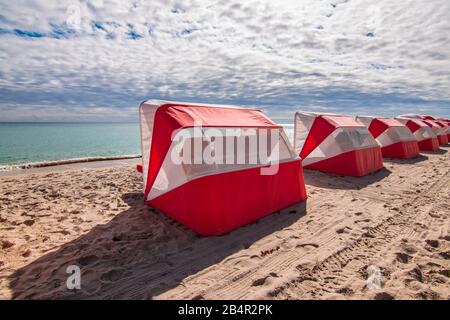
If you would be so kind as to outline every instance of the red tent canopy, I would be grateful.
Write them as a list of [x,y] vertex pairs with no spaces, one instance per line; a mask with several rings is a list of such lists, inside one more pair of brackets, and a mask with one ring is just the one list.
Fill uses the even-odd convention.
[[408,129],[412,132],[416,139],[418,143],[420,150],[424,150],[435,151],[439,149],[439,143],[436,135],[431,129],[428,125],[421,120],[417,119],[398,117],[397,120],[401,122],[408,127]]
[[409,158],[416,157],[419,153],[419,147],[415,137],[407,127],[398,120],[391,118],[377,117],[359,116],[356,118],[364,124],[380,146],[383,156],[389,158]]
[[[216,235],[225,233],[264,216],[299,203],[307,199],[300,157],[296,156],[281,126],[273,122],[259,110],[229,106],[183,103],[166,101],[147,100],[140,105],[142,160],[142,170],[144,181],[144,193],[147,203],[202,235]],[[266,151],[273,157],[261,161]],[[205,154],[215,155],[215,161],[205,158]],[[261,145],[267,146],[268,150],[262,150]],[[223,153],[223,159],[216,156]],[[258,141],[255,147],[252,141]],[[256,163],[249,160],[256,159]]]
[[295,116],[294,142],[295,150],[303,160],[304,167],[311,169],[343,175],[354,176],[362,176],[381,169],[383,166],[381,150],[377,143],[363,124],[348,116],[328,114],[321,114],[306,112],[297,112]]

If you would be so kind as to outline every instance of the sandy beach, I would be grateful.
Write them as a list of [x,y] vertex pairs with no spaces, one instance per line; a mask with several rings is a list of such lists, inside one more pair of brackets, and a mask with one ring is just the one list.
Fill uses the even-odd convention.
[[[133,163],[123,162],[85,166],[50,167],[40,170],[4,173],[0,177],[0,299],[450,299],[450,168],[449,147],[442,148],[438,153],[425,153],[413,160],[385,160],[385,168],[374,174],[361,178],[342,177],[305,170],[305,178],[309,196],[304,213],[277,213],[221,237],[203,238],[144,204],[141,191],[142,181]],[[66,287],[68,265],[79,265],[82,273],[81,290],[70,291]],[[380,288],[369,287],[368,279],[374,271],[381,273]]]

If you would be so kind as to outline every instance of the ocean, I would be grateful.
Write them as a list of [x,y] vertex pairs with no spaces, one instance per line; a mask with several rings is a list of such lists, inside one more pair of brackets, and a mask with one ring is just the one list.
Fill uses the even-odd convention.
[[0,166],[74,159],[92,157],[109,157],[140,154],[139,123],[0,123]]
[[[135,156],[140,154],[140,136],[138,123],[0,123],[0,166],[20,165],[64,160],[125,156]],[[292,142],[293,127],[285,124],[287,134]]]

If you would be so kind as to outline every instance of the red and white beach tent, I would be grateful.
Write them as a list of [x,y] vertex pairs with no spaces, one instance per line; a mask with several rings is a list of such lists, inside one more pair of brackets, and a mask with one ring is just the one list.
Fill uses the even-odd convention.
[[438,139],[439,145],[446,146],[448,143],[447,133],[445,127],[443,127],[434,120],[421,120],[425,123],[431,128],[436,135]]
[[407,127],[399,121],[393,118],[381,117],[359,116],[356,119],[364,124],[380,146],[383,157],[390,158],[402,158],[404,159],[416,157],[419,153],[419,147],[415,137]]
[[429,115],[408,114],[400,115],[400,117],[404,118],[419,119],[424,122],[427,126],[429,126],[436,135],[437,136],[439,145],[447,145],[448,143],[447,131],[445,127],[441,124],[438,124],[435,118]]
[[437,119],[439,120],[438,121],[444,125],[445,125],[448,139],[450,143],[450,119],[444,118],[445,117],[441,117]]
[[[147,100],[140,105],[141,142],[142,152],[142,172],[144,180],[144,195],[147,203],[200,234],[206,236],[223,234],[262,217],[297,204],[307,199],[302,169],[301,159],[294,153],[282,127],[271,120],[259,110],[229,106],[198,104],[153,100]],[[216,155],[223,151],[225,158],[223,163],[202,158],[196,160],[196,148],[200,149],[200,157],[210,154]],[[275,162],[261,161],[264,156],[263,144],[270,147],[266,155],[277,152]],[[255,149],[254,145],[254,141],[259,141]]]
[[294,137],[294,151],[299,154],[302,159],[304,168],[306,168],[343,175],[348,176],[363,176],[378,170],[383,167],[381,148],[363,124],[348,116],[333,114],[322,114],[307,112],[298,112],[295,114]]
[[[447,137],[447,143],[449,143],[450,141],[450,122],[443,121],[438,119],[438,120],[433,121],[440,126],[446,135]],[[445,140],[444,138],[442,142],[445,142]]]
[[395,119],[407,126],[417,140],[419,146],[419,150],[428,151],[435,151],[439,149],[439,144],[438,139],[436,135],[428,125],[421,120],[409,118],[398,117]]

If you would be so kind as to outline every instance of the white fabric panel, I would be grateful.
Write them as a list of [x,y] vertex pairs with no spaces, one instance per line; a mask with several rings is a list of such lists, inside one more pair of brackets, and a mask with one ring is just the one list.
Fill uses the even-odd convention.
[[171,156],[174,148],[174,144],[171,144],[168,152],[165,157],[163,164],[160,169],[153,185],[147,198],[148,201],[159,196],[179,186],[180,186],[188,181],[187,176],[182,165],[177,165],[171,160]]
[[393,118],[397,120],[406,126],[407,123],[410,119],[399,117],[397,117]]
[[445,134],[449,134],[450,132],[450,126],[446,125],[445,123],[441,122],[442,123],[446,126],[445,127],[441,127],[441,128],[444,133]]
[[[294,150],[290,140],[289,139],[284,128],[280,128],[280,133],[282,137],[280,144],[280,149],[285,148],[287,149],[287,150],[290,154],[292,159],[297,158],[299,157],[297,153]],[[281,150],[280,150],[280,154],[283,154]]]
[[139,111],[140,120],[141,142],[142,164],[143,171],[144,189],[145,190],[147,182],[148,171],[152,139],[152,135],[154,122],[154,115],[159,105],[152,104],[147,102],[143,102],[140,106]]
[[[265,136],[270,152],[277,153],[276,146],[270,143],[270,130],[262,131],[255,128],[212,128],[218,130],[225,138],[220,142],[212,140],[206,142],[200,137],[205,137],[205,132],[212,129],[204,127],[200,133],[198,128],[186,128],[179,131],[178,134],[192,137],[184,140],[183,146],[175,141],[171,145],[148,196],[146,200],[151,200],[192,180],[205,176],[240,170],[253,167],[261,167],[268,164],[261,161],[257,150],[249,148],[249,139],[258,139],[258,130],[261,138],[261,133],[268,132]],[[283,130],[281,128],[277,137],[279,157],[280,162],[291,161],[298,158],[294,153],[290,144]],[[223,157],[219,157],[223,161],[208,163],[204,159],[200,163],[195,164],[193,148],[196,143],[201,148],[203,156],[210,151],[215,155],[216,148],[222,147]],[[238,137],[226,136],[228,129],[237,129],[244,133],[239,139],[245,143],[245,154],[241,155],[245,159],[244,163],[238,163]],[[233,155],[233,159],[227,163],[227,146],[232,145]],[[180,159],[184,156],[190,160],[183,163]],[[251,156],[258,160],[254,163],[250,163]],[[262,142],[259,142],[260,147]]]
[[407,127],[390,127],[377,137],[376,140],[380,146],[385,147],[401,141],[413,141],[417,140],[415,138]]
[[309,113],[302,113],[298,112],[295,114],[294,129],[294,153],[299,154],[302,149],[313,123],[317,116],[317,114]]
[[436,135],[445,135],[446,133],[444,129],[444,128],[441,127],[436,124],[434,124],[436,125],[431,127],[431,128]]
[[428,127],[422,127],[417,130],[413,133],[414,136],[418,142],[428,139],[437,137],[435,133],[433,132],[431,128],[427,126]]
[[357,116],[355,119],[360,122],[364,124],[368,129],[371,123],[374,118],[373,117],[365,116]]
[[330,158],[349,151],[364,149],[370,147],[378,147],[377,143],[370,133],[366,128],[354,127],[356,128],[338,128],[331,134],[315,149],[303,160],[303,164],[306,165],[314,163],[325,159]]

